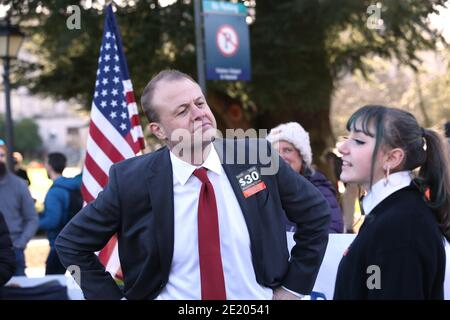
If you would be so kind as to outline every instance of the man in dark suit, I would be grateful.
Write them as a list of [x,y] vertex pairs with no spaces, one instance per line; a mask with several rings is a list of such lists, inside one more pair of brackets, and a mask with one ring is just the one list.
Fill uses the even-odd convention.
[[[199,86],[189,76],[174,70],[160,72],[144,89],[141,101],[150,123],[150,130],[157,137],[166,142],[166,146],[152,153],[120,162],[111,167],[108,184],[95,201],[83,208],[58,236],[56,245],[61,261],[65,266],[76,265],[81,269],[80,284],[87,299],[246,299],[294,299],[311,292],[327,245],[330,216],[327,203],[318,190],[273,153],[266,141],[257,139],[233,140],[216,139],[216,122]],[[120,290],[111,276],[102,266],[94,252],[100,250],[114,233],[118,234],[120,260],[124,277],[124,291]],[[296,243],[289,256],[283,220],[284,213],[298,226],[294,238]],[[263,159],[265,153],[269,159]]]

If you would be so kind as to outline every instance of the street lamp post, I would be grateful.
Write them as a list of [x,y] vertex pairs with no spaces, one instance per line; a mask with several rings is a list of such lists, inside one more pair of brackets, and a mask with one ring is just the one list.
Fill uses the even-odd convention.
[[12,156],[14,147],[12,113],[11,114],[10,93],[10,82],[9,78],[10,66],[10,61],[16,58],[24,38],[24,34],[16,26],[12,26],[8,18],[0,22],[0,57],[3,61],[4,68],[3,76],[3,80],[5,99],[5,117],[6,137],[6,141],[8,148],[7,161],[8,159],[8,168],[13,172],[13,158]]

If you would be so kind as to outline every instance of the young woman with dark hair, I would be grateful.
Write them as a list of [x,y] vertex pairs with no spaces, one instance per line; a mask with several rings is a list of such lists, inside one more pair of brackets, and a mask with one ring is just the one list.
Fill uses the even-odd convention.
[[356,238],[344,254],[338,269],[334,295],[334,299],[443,299],[446,256],[444,248],[444,237],[450,238],[450,180],[448,152],[442,138],[435,131],[422,128],[412,114],[398,109],[381,106],[365,106],[355,112],[350,118],[347,124],[349,137],[337,147],[343,158],[341,181],[358,183],[366,192],[361,204],[366,217]]

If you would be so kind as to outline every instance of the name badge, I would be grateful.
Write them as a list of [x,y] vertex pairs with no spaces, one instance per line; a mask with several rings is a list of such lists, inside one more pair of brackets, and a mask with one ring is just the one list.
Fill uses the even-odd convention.
[[247,198],[265,189],[266,189],[266,185],[261,179],[260,175],[256,167],[252,167],[247,170],[237,175],[236,177],[240,185],[242,191],[245,198]]

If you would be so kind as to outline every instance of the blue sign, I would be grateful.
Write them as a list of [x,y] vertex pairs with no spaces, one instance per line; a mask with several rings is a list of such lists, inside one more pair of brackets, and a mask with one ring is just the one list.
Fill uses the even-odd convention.
[[211,80],[240,80],[247,81],[251,79],[249,37],[248,26],[246,22],[247,8],[241,3],[238,4],[225,2],[209,1],[203,1],[204,23],[206,55],[206,79]]

